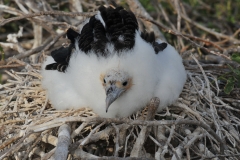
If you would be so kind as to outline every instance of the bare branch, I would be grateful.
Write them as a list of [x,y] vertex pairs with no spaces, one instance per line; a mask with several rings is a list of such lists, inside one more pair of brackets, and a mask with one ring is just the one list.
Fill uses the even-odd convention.
[[38,13],[35,13],[27,14],[17,17],[15,17],[4,20],[0,23],[0,26],[2,26],[10,22],[23,19],[28,18],[37,17],[35,16],[51,15],[55,15],[68,16],[73,17],[78,16],[82,16],[89,17],[96,14],[98,12],[87,12],[89,13],[81,12],[75,12],[73,13],[61,11],[42,11]]

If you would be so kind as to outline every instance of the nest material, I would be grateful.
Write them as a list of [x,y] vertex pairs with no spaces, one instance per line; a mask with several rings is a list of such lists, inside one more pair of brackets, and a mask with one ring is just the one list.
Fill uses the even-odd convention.
[[153,99],[148,107],[127,118],[121,119],[112,119],[100,118],[88,108],[82,108],[78,110],[71,110],[57,111],[52,108],[47,98],[46,91],[41,88],[41,77],[39,67],[27,65],[22,72],[16,72],[12,70],[7,72],[11,77],[6,84],[1,85],[0,95],[1,109],[0,119],[1,121],[0,133],[1,139],[0,150],[0,159],[8,156],[21,159],[32,158],[36,158],[47,159],[55,154],[55,156],[62,156],[62,149],[61,145],[65,146],[65,156],[68,155],[70,159],[87,158],[99,158],[103,156],[112,158],[123,157],[139,157],[151,159],[154,158],[190,159],[195,158],[221,158],[221,156],[232,156],[228,159],[238,159],[239,151],[239,134],[238,127],[240,120],[234,113],[240,111],[233,106],[225,103],[217,94],[220,91],[216,77],[213,73],[206,72],[199,66],[201,73],[192,71],[187,71],[188,79],[181,95],[177,102],[160,113],[154,114],[159,103],[157,98]]
[[[46,91],[41,88],[40,64],[29,64],[20,60],[38,52],[37,60],[39,55],[48,54],[53,46],[66,32],[58,34],[54,29],[53,25],[59,25],[66,29],[70,27],[77,29],[82,21],[82,17],[69,18],[65,15],[75,16],[74,13],[57,12],[53,11],[39,12],[44,10],[38,7],[36,2],[28,3],[24,1],[16,2],[20,9],[2,5],[0,7],[5,13],[10,13],[17,16],[1,21],[0,26],[13,21],[27,18],[34,25],[34,49],[24,50],[19,43],[1,43],[0,45],[8,48],[12,48],[18,52],[15,59],[8,58],[6,66],[1,64],[0,68],[18,67],[25,66],[22,71],[12,70],[6,72],[10,77],[6,83],[0,86],[0,159],[44,159],[73,159],[125,159],[140,159],[197,159],[239,159],[240,155],[239,121],[239,98],[225,98],[218,95],[223,91],[223,86],[219,86],[217,79],[220,70],[223,75],[225,71],[221,70],[224,64],[211,65],[205,64],[201,66],[196,58],[192,57],[197,65],[186,65],[188,78],[181,95],[177,102],[167,108],[160,113],[155,113],[159,102],[158,98],[153,98],[148,106],[130,117],[121,119],[108,119],[99,117],[88,108],[82,108],[78,110],[72,110],[56,111],[51,105],[47,98]],[[163,37],[157,27],[174,35],[178,36],[180,44],[185,40],[193,45],[213,54],[229,59],[228,54],[224,55],[215,50],[222,52],[223,48],[208,40],[174,31],[151,18],[137,0],[126,0],[129,6],[133,12],[138,14],[138,18],[142,19],[140,27],[155,32],[158,37]],[[176,2],[175,7],[178,14],[178,25],[181,26],[179,20],[180,16],[186,21],[212,35],[234,42],[239,42],[236,38],[217,33],[191,20],[182,12]],[[38,27],[42,27],[55,38],[47,38],[42,45],[41,41],[43,34]],[[68,1],[70,5],[79,12],[83,11],[77,1]],[[84,6],[93,9],[97,7],[89,2],[81,1]],[[211,50],[200,45],[194,41],[199,41],[212,46]],[[24,5],[29,10],[34,9],[37,13],[24,14]],[[44,1],[43,6],[51,10],[51,6]],[[20,33],[12,36],[12,41],[21,35]],[[185,54],[194,52],[190,49]],[[62,22],[61,17],[69,23]],[[17,64],[9,64],[12,60]],[[56,18],[52,15],[62,15]],[[161,3],[157,4],[161,9]],[[88,15],[96,14],[92,12]],[[163,14],[167,20],[167,15]],[[76,10],[69,9],[73,12]]]

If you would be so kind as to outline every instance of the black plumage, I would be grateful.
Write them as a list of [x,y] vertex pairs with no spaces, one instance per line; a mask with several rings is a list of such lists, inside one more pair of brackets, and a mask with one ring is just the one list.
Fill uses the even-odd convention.
[[141,32],[141,35],[142,39],[143,39],[147,42],[153,44],[155,41],[155,36],[154,32],[151,32],[149,33],[145,31],[146,32]]
[[[86,54],[96,54],[97,56],[106,57],[114,53],[110,53],[106,48],[107,42],[113,45],[115,50],[118,53],[124,54],[123,50],[129,50],[133,48],[135,43],[135,34],[138,29],[138,24],[137,20],[135,16],[131,11],[127,11],[120,7],[112,8],[114,7],[108,7],[100,6],[99,9],[102,18],[105,24],[105,27],[98,18],[96,20],[96,16],[92,16],[89,20],[89,22],[85,24],[80,33],[77,32],[70,28],[68,29],[67,33],[67,37],[72,43],[66,48],[62,47],[52,52],[51,55],[56,62],[48,65],[44,68],[47,70],[57,70],[61,72],[65,72],[68,66],[71,55],[76,44],[78,44],[79,49]],[[155,42],[155,36],[153,32],[149,33],[141,33],[141,37],[147,42],[151,43],[154,48],[156,55],[160,51],[164,50],[168,44],[164,43],[159,44]]]
[[53,58],[57,63],[61,63],[66,62],[66,58],[71,52],[71,45],[70,47],[71,43],[68,47],[62,47],[58,49],[51,52],[51,55]]
[[51,52],[51,56],[52,56],[56,63],[54,63],[50,64],[45,67],[46,70],[57,70],[61,72],[65,72],[66,69],[68,65],[72,52],[73,48],[74,50],[75,39],[80,36],[80,34],[72,29],[70,27],[67,31],[67,36],[68,38],[71,42],[69,46],[67,47],[62,47],[58,49]]
[[144,40],[152,45],[156,54],[157,54],[161,51],[162,51],[167,47],[167,43],[163,42],[164,43],[159,43],[155,42],[155,36],[154,32],[149,32],[151,33],[145,32],[141,32],[141,36],[143,40],[144,38]]
[[[93,16],[93,17],[90,18],[89,24],[93,30],[92,29],[93,36],[92,43],[91,41],[91,46],[90,51],[91,49],[99,56],[107,56],[107,52],[105,51],[106,45],[106,44],[108,41],[107,37],[106,36],[106,32],[104,27],[102,23]],[[85,47],[80,45],[79,44],[79,48],[82,49],[82,47]]]
[[160,43],[154,42],[153,45],[156,55],[157,54],[161,51],[162,51],[167,47],[167,43],[163,42],[164,43]]
[[72,42],[70,43],[73,44],[75,43],[75,39],[78,37],[80,37],[80,34],[72,29],[70,27],[67,31],[67,35],[68,39]]
[[60,72],[65,72],[66,69],[68,65],[67,63],[63,64],[64,63],[53,63],[48,65],[44,68],[47,70],[58,70]]
[[99,10],[104,21],[106,26],[105,25],[106,32],[109,38],[109,42],[113,44],[116,51],[120,51],[130,49],[132,49],[135,43],[135,31],[138,30],[138,25],[137,20],[133,13],[131,11],[127,11],[125,10],[121,7],[116,7],[115,9],[111,7],[105,8],[107,7],[101,6]]

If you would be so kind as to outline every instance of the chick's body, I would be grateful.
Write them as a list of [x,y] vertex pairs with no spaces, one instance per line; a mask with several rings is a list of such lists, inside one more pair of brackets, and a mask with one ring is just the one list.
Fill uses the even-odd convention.
[[[54,107],[58,109],[89,107],[101,117],[109,117],[113,118],[118,117],[126,117],[146,106],[152,97],[160,97],[160,103],[159,110],[161,110],[172,103],[177,99],[181,92],[186,79],[186,73],[181,58],[177,52],[172,46],[168,44],[167,47],[157,53],[152,44],[142,38],[139,31],[135,29],[134,36],[134,46],[129,49],[116,50],[113,43],[106,44],[105,50],[111,54],[107,56],[101,56],[94,50],[90,50],[87,55],[79,46],[78,43],[74,43],[74,48],[71,52],[71,56],[69,60],[68,65],[64,73],[54,70],[42,70],[42,74],[43,78],[42,85],[48,92],[49,99]],[[120,90],[118,95],[111,101],[110,106],[106,112],[107,93],[112,86]],[[49,56],[43,66],[43,68],[50,64],[57,63],[53,58]],[[154,43],[160,44],[163,42],[159,41]]]

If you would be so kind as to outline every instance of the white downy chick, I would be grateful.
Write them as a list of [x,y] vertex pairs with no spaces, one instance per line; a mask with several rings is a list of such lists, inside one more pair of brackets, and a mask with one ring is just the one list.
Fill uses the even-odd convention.
[[135,15],[131,12],[125,10],[121,7],[114,8],[110,7],[106,8],[101,6],[98,14],[90,18],[89,22],[85,24],[80,33],[76,32],[71,29],[68,30],[67,35],[71,42],[70,46],[66,48],[61,48],[53,52],[47,59],[43,66],[42,74],[43,78],[42,85],[48,92],[49,99],[55,109],[60,109],[89,107],[100,116],[113,118],[120,117],[126,117],[146,106],[152,97],[160,97],[160,102],[159,111],[171,104],[178,98],[182,90],[186,80],[186,72],[182,63],[182,59],[177,52],[171,45],[159,40],[155,41],[155,37],[153,33],[141,33],[138,29],[138,25]]

